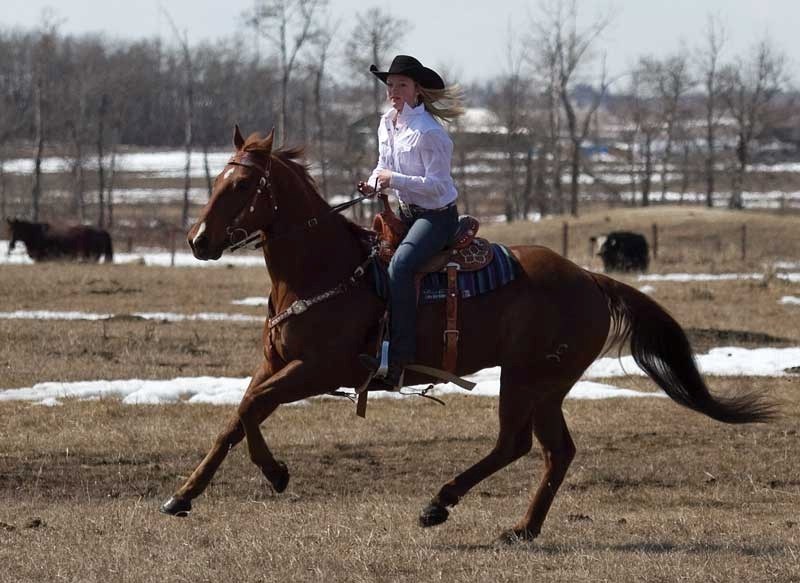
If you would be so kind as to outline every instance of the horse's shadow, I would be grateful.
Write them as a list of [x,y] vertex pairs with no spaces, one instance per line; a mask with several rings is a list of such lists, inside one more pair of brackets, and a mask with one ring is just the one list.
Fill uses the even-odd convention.
[[750,545],[713,543],[709,542],[677,543],[662,541],[644,541],[620,544],[590,544],[573,547],[546,543],[542,544],[535,541],[522,541],[511,543],[494,541],[487,543],[433,544],[432,548],[443,551],[478,552],[495,551],[526,553],[554,556],[573,555],[576,551],[585,552],[589,551],[654,555],[666,555],[680,553],[695,555],[724,552],[733,553],[740,556],[761,557],[774,557],[786,555],[786,547],[772,544],[757,547]]

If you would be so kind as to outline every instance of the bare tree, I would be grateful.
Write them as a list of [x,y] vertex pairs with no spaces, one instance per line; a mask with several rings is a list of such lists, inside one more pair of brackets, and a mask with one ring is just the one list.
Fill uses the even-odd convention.
[[518,218],[524,218],[524,210],[528,206],[523,195],[530,194],[530,189],[520,191],[518,173],[519,162],[518,158],[523,140],[523,136],[527,129],[525,121],[526,99],[529,89],[529,81],[523,76],[524,50],[517,41],[509,22],[508,27],[506,49],[506,69],[500,78],[499,90],[490,101],[490,105],[505,127],[504,144],[508,167],[505,191],[504,214],[508,223]]
[[[411,28],[410,22],[405,19],[396,17],[379,6],[375,6],[356,14],[356,22],[345,48],[346,59],[357,78],[368,73],[369,67],[372,63],[379,67],[385,67],[389,58],[390,51],[394,49]],[[381,105],[384,101],[384,93],[383,86],[377,78],[372,77],[372,96],[371,111],[376,124],[381,112]]]
[[681,125],[685,120],[685,112],[681,109],[684,96],[691,89],[693,82],[690,74],[688,56],[684,51],[659,61],[656,71],[657,92],[660,104],[665,142],[661,168],[661,201],[665,200],[668,183],[669,170],[672,164],[673,150],[676,140],[676,136],[682,134]]
[[188,34],[185,30],[182,35],[171,16],[162,8],[165,15],[172,29],[174,37],[179,44],[183,59],[184,75],[184,145],[185,155],[183,200],[181,216],[181,225],[184,229],[189,226],[189,206],[191,183],[191,158],[193,142],[194,87],[193,61],[188,39]]
[[[545,112],[545,124],[539,140],[540,147],[537,159],[537,170],[536,189],[540,210],[544,216],[551,209],[547,202],[547,179],[544,177],[549,176],[551,195],[556,205],[556,212],[563,213],[565,208],[563,195],[562,166],[563,156],[561,138],[563,119],[561,112],[559,70],[560,62],[557,43],[557,32],[540,22],[533,22],[531,27],[534,31],[527,41],[528,49],[527,54],[535,85],[541,87],[542,105]],[[548,160],[552,161],[548,171],[547,164]]]
[[52,13],[46,10],[43,15],[43,23],[34,50],[32,67],[33,71],[34,114],[35,136],[35,151],[33,181],[31,195],[31,217],[32,221],[38,221],[39,217],[42,191],[42,178],[41,165],[46,137],[47,110],[50,98],[50,84],[53,77],[52,72],[54,65],[55,54],[58,31],[58,26]]
[[593,119],[609,85],[603,63],[599,86],[590,103],[581,114],[576,107],[573,92],[580,68],[588,64],[591,59],[591,49],[598,37],[608,26],[610,18],[606,16],[598,16],[585,28],[579,30],[577,22],[578,15],[577,0],[556,0],[548,5],[541,4],[545,24],[540,25],[540,44],[547,46],[552,53],[555,61],[558,96],[565,114],[571,149],[570,156],[570,213],[576,217],[578,213],[582,146],[589,132]]
[[313,52],[310,69],[313,80],[313,91],[314,101],[316,149],[321,171],[321,189],[324,196],[328,197],[328,159],[326,149],[327,134],[326,127],[328,120],[326,103],[323,96],[326,68],[335,31],[340,23],[331,23],[330,18],[327,17],[312,42]]
[[246,22],[277,48],[280,68],[280,112],[277,131],[278,143],[285,144],[289,136],[288,119],[288,94],[291,77],[297,63],[298,55],[305,44],[316,34],[316,12],[327,5],[327,0],[259,0],[252,12],[245,12]]
[[662,202],[665,198],[668,164],[672,147],[673,135],[677,113],[678,100],[685,89],[682,84],[676,89],[674,80],[665,61],[649,57],[642,57],[631,74],[631,105],[630,112],[640,140],[639,145],[644,160],[640,175],[642,188],[642,206],[649,206],[652,189],[652,182],[655,171],[656,154],[653,149],[654,142],[660,137],[664,138],[665,146],[662,156],[661,172],[662,188]]
[[700,60],[700,72],[705,92],[705,122],[706,144],[705,167],[706,204],[709,208],[713,207],[713,197],[715,192],[716,170],[716,140],[719,121],[724,112],[721,100],[720,73],[720,60],[725,40],[725,33],[717,17],[709,16],[706,31],[707,36],[705,48],[701,51]]
[[769,115],[769,106],[782,89],[784,82],[785,56],[774,48],[769,39],[764,39],[757,45],[750,58],[739,58],[731,67],[726,67],[722,73],[723,85],[723,98],[735,122],[737,139],[736,152],[737,165],[735,170],[732,191],[729,203],[730,208],[743,209],[742,192],[747,166],[750,161],[750,150],[752,141],[763,128]]

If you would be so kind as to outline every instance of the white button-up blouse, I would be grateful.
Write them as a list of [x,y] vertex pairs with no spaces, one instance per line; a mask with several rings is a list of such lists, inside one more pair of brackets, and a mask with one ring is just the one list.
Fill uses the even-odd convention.
[[405,203],[431,209],[441,208],[455,201],[458,195],[451,174],[451,163],[453,144],[446,131],[425,109],[424,104],[414,107],[406,104],[401,112],[397,113],[396,125],[393,121],[395,110],[391,109],[382,116],[378,130],[379,156],[377,165],[369,179],[369,184],[374,185],[378,172],[385,169],[392,171],[390,186],[397,191],[399,199]]

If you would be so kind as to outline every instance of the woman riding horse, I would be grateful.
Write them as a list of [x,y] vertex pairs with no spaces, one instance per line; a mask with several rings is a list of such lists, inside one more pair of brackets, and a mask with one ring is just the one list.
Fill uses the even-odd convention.
[[[258,426],[280,405],[331,392],[341,387],[358,387],[367,376],[357,358],[372,343],[384,306],[364,272],[370,259],[359,238],[359,229],[331,210],[298,159],[300,151],[272,151],[272,133],[264,139],[255,134],[244,141],[237,126],[234,135],[235,152],[215,182],[211,197],[187,237],[196,258],[210,261],[251,242],[262,246],[271,284],[269,316],[263,331],[264,352],[239,407],[198,467],[160,510],[170,515],[187,515],[194,499],[203,492],[229,451],[245,438],[250,458],[278,493],[286,488],[290,477],[286,464],[274,458]],[[601,352],[608,341],[629,342],[634,361],[676,402],[725,423],[762,422],[774,416],[773,406],[754,393],[719,398],[710,393],[696,367],[686,335],[673,318],[650,297],[629,286],[583,269],[545,247],[520,246],[510,248],[520,267],[519,277],[497,291],[464,301],[459,312],[461,336],[456,372],[462,376],[490,366],[500,366],[499,433],[494,448],[482,459],[443,486],[419,516],[422,527],[443,523],[448,517],[448,508],[458,503],[479,482],[530,451],[534,434],[542,446],[545,470],[524,517],[502,536],[504,541],[537,537],[554,497],[576,452],[562,412],[562,403],[569,390]],[[440,304],[421,305],[416,332],[418,362],[432,366],[441,361],[445,320]],[[424,379],[409,372],[404,383],[422,383]]]
[[[405,365],[415,361],[417,300],[414,279],[415,274],[432,256],[450,243],[458,227],[457,192],[450,172],[453,144],[439,121],[449,121],[463,114],[457,87],[446,87],[440,76],[411,56],[397,55],[386,72],[380,72],[374,64],[370,71],[387,85],[387,97],[392,107],[381,118],[378,133],[379,156],[377,165],[368,181],[358,183],[358,189],[365,194],[374,194],[373,183],[381,189],[395,188],[400,205],[400,215],[409,230],[393,255],[388,269],[390,286],[390,335],[388,371],[384,377],[374,377],[392,390],[402,385],[401,378]],[[367,354],[361,359],[374,373],[380,364]],[[437,106],[443,99],[451,102],[448,107]]]

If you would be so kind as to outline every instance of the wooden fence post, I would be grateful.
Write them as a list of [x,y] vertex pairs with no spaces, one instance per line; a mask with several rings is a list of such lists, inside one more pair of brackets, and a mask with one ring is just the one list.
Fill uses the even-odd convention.
[[568,258],[568,249],[569,227],[567,222],[564,222],[562,230],[562,253],[563,257]]
[[745,223],[741,227],[741,260],[746,260],[746,256],[747,254],[746,250],[747,246],[747,227]]
[[171,252],[170,266],[173,267],[175,266],[176,244],[176,234],[174,230],[170,234],[170,254]]
[[656,223],[652,223],[652,253],[653,259],[657,259],[658,255],[658,227]]

